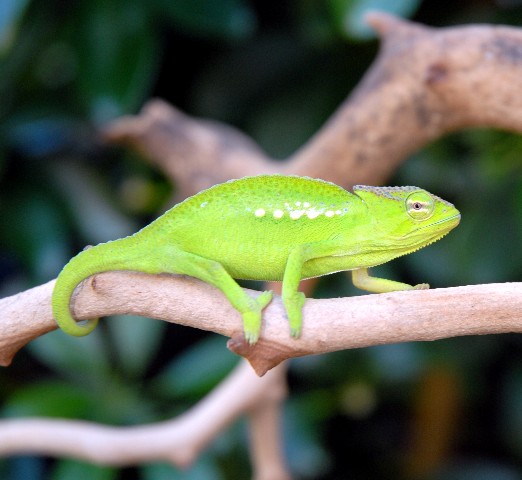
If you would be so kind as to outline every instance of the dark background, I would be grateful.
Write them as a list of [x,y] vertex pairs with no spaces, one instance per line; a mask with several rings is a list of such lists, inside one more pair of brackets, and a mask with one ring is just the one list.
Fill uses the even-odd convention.
[[[358,82],[377,54],[378,43],[361,18],[366,8],[381,8],[432,26],[484,23],[521,24],[522,2],[517,0],[444,2],[434,1],[304,0],[262,1],[234,0],[108,0],[104,1],[3,0],[0,6],[0,294],[5,297],[54,278],[70,257],[86,246],[132,233],[165,210],[175,187],[134,154],[100,144],[96,130],[114,117],[135,112],[151,97],[161,97],[190,114],[220,120],[246,131],[272,156],[283,159],[304,143],[323,123]],[[284,432],[286,456],[297,479],[390,479],[509,480],[522,478],[522,339],[516,334],[383,346],[299,359],[290,363],[291,392],[285,410]],[[191,406],[225,377],[238,359],[226,350],[224,337],[127,315],[106,322],[90,336],[78,340],[57,332],[42,337],[21,351],[11,367],[0,369],[0,407],[3,418],[36,415],[77,418],[118,425],[141,424],[173,417]],[[456,133],[425,147],[405,163],[389,183],[419,185],[455,203],[463,213],[462,225],[441,242],[378,269],[379,274],[413,283],[428,282],[435,287],[521,280],[522,257],[522,137],[510,133],[483,129]],[[26,456],[0,460],[0,479],[248,479],[251,473],[246,446],[246,425],[241,420],[218,437],[190,471],[180,472],[167,465],[149,465],[122,470],[98,467],[79,462]],[[344,274],[324,278],[314,296],[330,297],[357,294]]]

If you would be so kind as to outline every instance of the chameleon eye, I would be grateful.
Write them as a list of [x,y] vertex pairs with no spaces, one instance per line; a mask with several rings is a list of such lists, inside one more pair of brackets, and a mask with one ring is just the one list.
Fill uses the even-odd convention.
[[424,191],[417,191],[412,193],[407,197],[406,202],[406,209],[409,216],[414,220],[422,221],[427,219],[433,214],[434,208],[434,201],[431,195]]

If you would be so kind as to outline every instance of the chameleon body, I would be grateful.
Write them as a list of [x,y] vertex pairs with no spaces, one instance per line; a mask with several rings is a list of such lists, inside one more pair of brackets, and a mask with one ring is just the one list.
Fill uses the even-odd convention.
[[380,187],[356,186],[353,193],[326,181],[304,177],[276,175],[261,175],[231,181],[211,187],[181,202],[134,235],[94,246],[73,257],[59,275],[53,293],[52,303],[54,316],[59,326],[67,333],[78,336],[86,335],[96,327],[97,318],[80,325],[71,316],[69,302],[75,287],[83,280],[96,273],[113,270],[131,270],[154,274],[166,272],[184,274],[198,278],[219,288],[243,317],[244,333],[248,342],[255,343],[260,335],[262,309],[270,302],[272,294],[267,291],[252,299],[233,279],[241,279],[283,281],[282,297],[288,317],[292,336],[299,337],[301,329],[304,296],[298,289],[300,280],[334,272],[352,270],[354,285],[366,290],[379,293],[397,290],[428,288],[425,284],[415,286],[369,276],[366,269],[412,252],[441,238],[460,222],[460,214],[452,204],[416,187]]

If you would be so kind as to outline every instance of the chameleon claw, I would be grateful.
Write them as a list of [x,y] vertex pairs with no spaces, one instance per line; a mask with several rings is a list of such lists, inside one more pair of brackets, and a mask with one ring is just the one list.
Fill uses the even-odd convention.
[[300,337],[301,333],[301,327],[293,327],[295,328],[291,328],[290,334],[292,335],[290,336],[296,339]]
[[261,325],[261,317],[260,312],[250,311],[243,313],[243,326],[244,334],[245,338],[250,345],[254,345],[258,341],[260,333]]
[[252,345],[256,344],[259,338],[259,333],[257,333],[250,331],[249,332],[245,331],[244,334],[246,340],[248,344],[252,346]]
[[430,285],[426,283],[421,283],[423,284],[418,284],[414,286],[413,285],[413,290],[425,290],[430,289]]
[[250,345],[254,345],[259,339],[261,327],[261,311],[267,306],[271,300],[273,295],[272,291],[263,291],[255,300],[255,306],[250,310],[243,313],[244,337]]
[[284,299],[285,307],[286,309],[290,327],[290,333],[293,338],[299,338],[301,334],[302,326],[302,309],[306,300],[305,295],[301,292],[296,292],[289,298]]

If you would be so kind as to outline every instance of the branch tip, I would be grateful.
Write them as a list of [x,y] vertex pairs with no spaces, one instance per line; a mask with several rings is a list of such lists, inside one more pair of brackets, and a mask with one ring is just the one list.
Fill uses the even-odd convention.
[[389,33],[389,32],[406,24],[407,22],[401,18],[386,12],[381,11],[377,10],[370,10],[365,14],[364,19],[365,22],[374,29],[379,36],[382,37]]
[[5,367],[6,367],[10,366],[14,357],[14,354],[8,353],[6,356],[3,352],[2,355],[0,357],[0,366]]
[[410,20],[382,11],[368,11],[364,17],[365,21],[378,35],[383,40],[392,35],[396,36],[400,34],[405,34],[429,30],[430,27],[410,21]]

